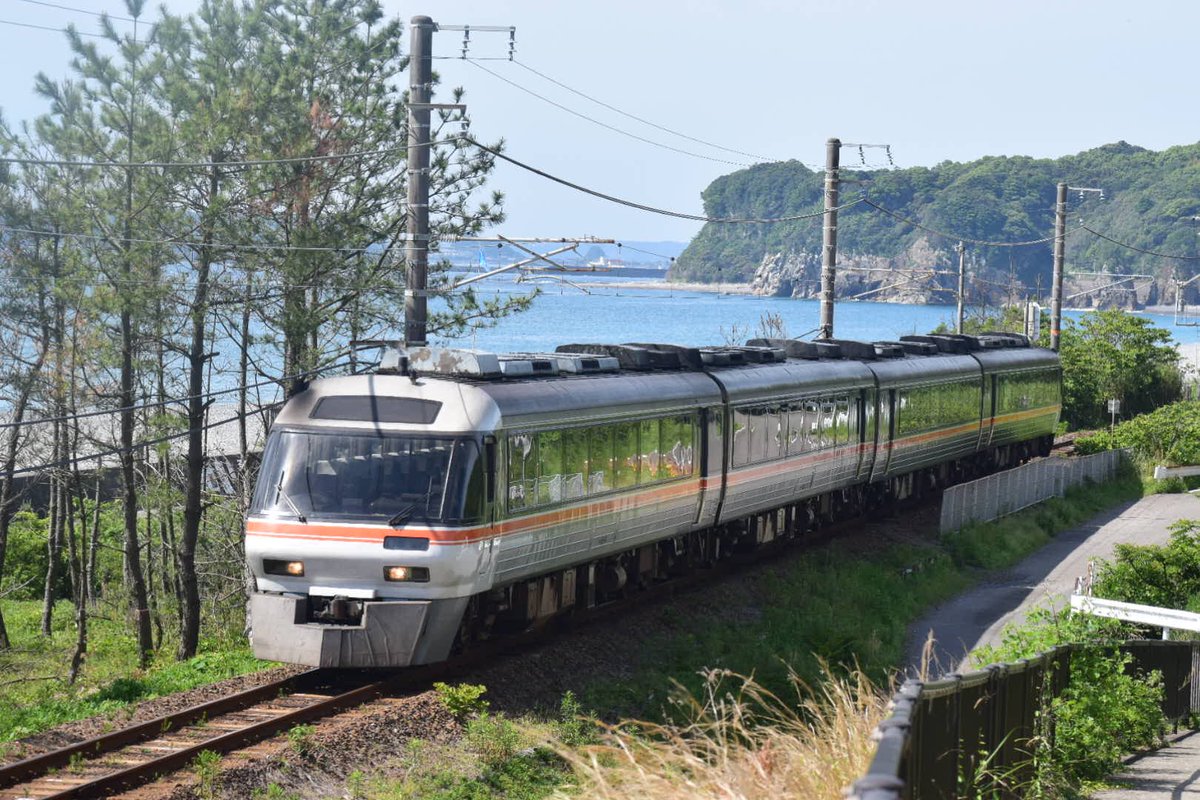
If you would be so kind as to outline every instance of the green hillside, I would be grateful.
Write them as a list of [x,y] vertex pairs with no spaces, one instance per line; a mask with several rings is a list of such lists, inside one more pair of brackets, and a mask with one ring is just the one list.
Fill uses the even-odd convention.
[[[1197,222],[1189,218],[1200,213],[1200,143],[1155,152],[1121,142],[1053,160],[1022,157],[986,157],[970,163],[945,162],[932,168],[868,171],[842,170],[841,203],[862,195],[928,227],[972,239],[1009,242],[1041,239],[1053,235],[1056,183],[1103,188],[1105,197],[1069,195],[1069,227],[1082,217],[1088,226],[1115,239],[1143,249],[1190,256],[1199,255]],[[676,262],[675,278],[702,281],[748,280],[765,255],[780,253],[820,253],[822,220],[818,218],[769,225],[707,223]],[[772,218],[822,210],[822,175],[796,162],[761,164],[717,179],[701,194],[707,216]],[[839,221],[839,253],[898,258],[922,237],[937,249],[949,251],[957,242],[921,231],[861,203],[840,213]],[[1139,253],[1080,230],[1068,236],[1067,270],[1152,273],[1168,279],[1176,267],[1183,278],[1200,271],[1200,262],[1179,261]],[[1006,275],[1012,271],[1027,285],[1049,274],[1052,255],[1050,243],[1014,248],[972,246],[972,259]]]

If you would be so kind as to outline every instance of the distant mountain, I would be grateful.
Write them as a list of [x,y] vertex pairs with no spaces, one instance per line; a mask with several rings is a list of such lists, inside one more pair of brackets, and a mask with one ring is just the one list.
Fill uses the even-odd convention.
[[[842,169],[841,204],[863,196],[929,229],[923,230],[861,203],[839,212],[839,265],[869,267],[881,272],[839,275],[839,295],[883,283],[887,270],[957,269],[956,237],[986,241],[1015,242],[1045,239],[1053,235],[1056,183],[1102,188],[1105,197],[1069,195],[1068,231],[1082,218],[1088,227],[1144,251],[1199,256],[1196,215],[1200,215],[1200,143],[1155,152],[1120,142],[1057,159],[987,157],[968,163],[944,162],[932,168],[871,171]],[[754,281],[762,293],[812,296],[819,278],[822,226],[820,218],[762,225],[708,223],[677,259],[671,277],[699,281]],[[822,211],[823,175],[793,161],[758,165],[715,179],[701,194],[709,217],[774,218]],[[1067,235],[1067,272],[1080,271],[1153,274],[1157,279],[1155,288],[1144,283],[1137,302],[1157,302],[1176,272],[1184,279],[1200,271],[1200,261],[1178,261],[1128,249],[1081,229]],[[1016,285],[1048,287],[1052,261],[1052,242],[1020,247],[977,246],[968,242],[968,268],[977,288],[1011,293]],[[929,286],[951,286],[954,279],[933,279]],[[951,239],[929,231],[947,232]]]

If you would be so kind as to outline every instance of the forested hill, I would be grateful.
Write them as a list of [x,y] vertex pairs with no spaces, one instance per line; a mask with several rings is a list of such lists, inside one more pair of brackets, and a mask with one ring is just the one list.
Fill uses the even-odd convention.
[[[878,204],[936,230],[975,240],[1014,242],[1043,239],[1053,235],[1056,183],[1103,188],[1104,200],[1093,194],[1068,196],[1069,228],[1082,219],[1092,229],[1140,249],[1190,256],[1199,254],[1196,215],[1200,215],[1200,143],[1155,152],[1121,142],[1053,160],[1022,157],[986,157],[970,163],[945,162],[932,168],[868,171],[842,168],[841,204],[865,195]],[[819,265],[822,230],[820,218],[770,224],[707,224],[679,258],[672,274],[679,279],[706,281],[750,280],[763,262]],[[773,218],[821,211],[823,175],[793,161],[759,165],[721,177],[702,193],[706,216],[718,218]],[[948,264],[956,241],[925,232],[862,203],[839,213],[839,261],[921,268]],[[1200,262],[1172,260],[1132,250],[1079,229],[1067,239],[1067,270],[1156,274],[1165,283],[1177,266],[1180,277],[1191,277],[1200,267]],[[1039,274],[1046,284],[1053,255],[1050,243],[1019,247],[968,247],[975,273],[1036,285]]]

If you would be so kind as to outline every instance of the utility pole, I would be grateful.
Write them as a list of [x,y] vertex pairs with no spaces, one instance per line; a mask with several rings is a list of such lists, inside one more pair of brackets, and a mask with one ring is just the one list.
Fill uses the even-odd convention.
[[432,35],[437,25],[428,16],[414,16],[410,22],[410,89],[407,113],[408,136],[407,165],[407,223],[405,315],[405,347],[422,347],[426,345],[427,306],[427,281],[429,234],[430,101],[432,90]]
[[1057,193],[1055,211],[1056,215],[1053,269],[1052,281],[1050,346],[1053,351],[1059,350],[1061,329],[1065,251],[1066,203],[1068,191],[1078,191],[1081,202],[1086,192],[1098,194],[1100,200],[1105,200],[1103,189],[1087,187],[1072,187],[1060,182],[1057,186]]
[[824,188],[824,217],[822,254],[819,338],[832,338],[834,334],[833,322],[836,269],[837,241],[838,174],[841,143],[838,138],[829,138],[827,142],[827,147]]
[[956,250],[959,256],[958,271],[957,302],[957,323],[956,332],[963,335],[964,329],[964,303],[965,281],[965,243],[960,241],[957,246]]
[[1055,211],[1055,236],[1053,254],[1053,260],[1050,337],[1050,348],[1055,351],[1059,350],[1060,342],[1062,307],[1062,289],[1065,251],[1065,236],[1066,202],[1068,187],[1067,183],[1061,181],[1057,186],[1057,193]]

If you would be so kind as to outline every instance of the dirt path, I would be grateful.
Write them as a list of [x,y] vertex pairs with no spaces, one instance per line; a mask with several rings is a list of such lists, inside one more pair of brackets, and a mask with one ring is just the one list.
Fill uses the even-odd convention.
[[981,645],[998,643],[1003,627],[1012,621],[1022,619],[1033,606],[1048,601],[1063,604],[1073,589],[1076,577],[1085,574],[1089,559],[1110,557],[1117,543],[1160,544],[1168,541],[1170,524],[1180,519],[1200,519],[1200,499],[1190,494],[1152,495],[1102,514],[1075,528],[1059,534],[1049,544],[1020,563],[933,610],[910,627],[907,662],[910,671],[916,671],[927,635],[932,631],[936,641],[934,654],[935,674],[952,672],[960,668],[967,653]]

